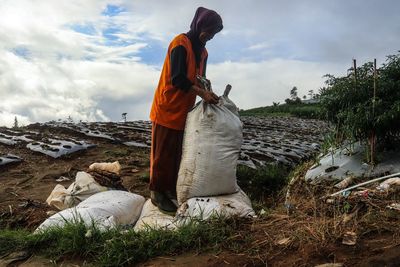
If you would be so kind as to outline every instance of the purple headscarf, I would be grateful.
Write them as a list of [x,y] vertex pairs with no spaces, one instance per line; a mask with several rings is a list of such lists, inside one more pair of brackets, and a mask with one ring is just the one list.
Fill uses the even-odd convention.
[[191,23],[190,27],[190,31],[186,33],[186,34],[191,41],[192,45],[196,58],[196,64],[198,65],[200,64],[201,54],[204,48],[204,44],[200,43],[199,36],[201,32],[207,32],[211,34],[215,34],[223,29],[222,19],[218,13],[214,11],[203,7],[199,7],[196,11],[195,15]]

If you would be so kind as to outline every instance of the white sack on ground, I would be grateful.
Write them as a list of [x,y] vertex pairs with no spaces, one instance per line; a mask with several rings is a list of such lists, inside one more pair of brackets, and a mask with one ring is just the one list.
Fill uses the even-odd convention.
[[141,213],[142,208],[145,201],[144,197],[136,194],[124,191],[112,190],[111,191],[101,192],[90,197],[79,204],[75,207],[64,210],[52,216],[43,222],[35,231],[42,231],[54,226],[62,227],[68,222],[74,222],[81,221],[88,227],[94,225],[100,229],[103,230],[121,225],[134,224],[138,219]]
[[247,195],[241,190],[238,192],[233,194],[213,197],[198,197],[192,198],[187,201],[180,206],[177,212],[176,216],[180,221],[184,222],[193,218],[201,219],[206,220],[213,216],[230,217],[236,216],[243,217],[254,217],[255,213],[252,207],[251,202]]
[[57,184],[49,196],[46,201],[47,204],[61,210],[76,206],[79,203],[91,196],[99,192],[106,191],[107,187],[102,186],[97,183],[91,175],[85,172],[78,172],[76,175],[75,181],[66,189],[63,185]]
[[176,225],[174,223],[174,216],[169,215],[161,212],[158,207],[153,204],[150,199],[145,202],[140,217],[137,222],[134,228],[135,231],[140,231],[150,229],[166,229],[171,230],[176,229]]
[[225,194],[230,194],[238,191],[236,180],[236,168],[243,137],[242,134],[242,123],[235,112],[234,104],[226,97],[221,97],[220,102],[216,105],[207,104],[202,101],[189,113],[186,122],[183,145],[182,158],[177,183],[177,191],[178,203],[180,204],[190,198],[195,197],[209,196]]
[[101,163],[94,163],[89,166],[89,170],[90,170],[97,171],[95,170],[105,171],[117,174],[118,175],[120,174],[121,166],[119,162],[117,161],[116,161],[112,163],[105,162]]

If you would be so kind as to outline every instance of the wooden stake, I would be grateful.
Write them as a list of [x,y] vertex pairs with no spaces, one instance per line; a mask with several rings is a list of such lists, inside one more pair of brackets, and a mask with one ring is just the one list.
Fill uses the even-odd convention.
[[[376,86],[377,74],[376,63],[376,59],[374,59],[374,65],[373,84],[373,88],[372,111],[373,115],[372,113],[373,122],[375,119],[375,110],[376,92]],[[373,126],[371,137],[371,157],[370,161],[373,166],[374,164],[375,144],[376,140],[375,132],[375,128]]]
[[373,86],[374,84],[373,90],[374,88],[373,95],[373,116],[375,115],[375,111],[374,113],[375,107],[376,92],[376,88],[377,72],[376,63],[376,59],[374,59],[374,82]]
[[357,72],[356,59],[353,59],[354,76],[355,90],[356,92],[357,88]]

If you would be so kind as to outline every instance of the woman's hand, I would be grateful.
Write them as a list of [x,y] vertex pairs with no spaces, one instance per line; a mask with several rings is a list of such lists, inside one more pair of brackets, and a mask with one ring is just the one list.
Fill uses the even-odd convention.
[[219,102],[219,98],[217,95],[210,91],[207,91],[193,84],[192,89],[195,91],[196,95],[200,96],[206,103],[212,104],[216,104]]
[[213,104],[217,104],[219,101],[219,97],[217,95],[210,91],[204,91],[204,96],[203,94],[202,98],[206,103]]

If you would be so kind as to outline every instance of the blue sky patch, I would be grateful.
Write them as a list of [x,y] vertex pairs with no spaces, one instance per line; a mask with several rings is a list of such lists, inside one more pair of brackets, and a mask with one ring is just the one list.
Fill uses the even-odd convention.
[[141,59],[141,61],[147,64],[153,65],[157,65],[162,66],[163,63],[167,52],[167,47],[163,47],[160,42],[152,41],[154,42],[147,42],[150,44],[143,48],[142,48],[138,54],[137,54]]
[[126,11],[126,9],[120,6],[114,5],[107,5],[103,12],[102,11],[102,15],[112,17],[112,16],[116,16],[120,13]]
[[111,28],[104,29],[102,32],[103,36],[109,40],[112,41],[118,40],[119,38],[114,34],[121,33],[121,29],[117,28],[115,28],[109,27]]
[[14,54],[27,60],[30,60],[32,55],[30,50],[27,47],[23,46],[19,46],[12,49],[12,51]]
[[86,35],[90,35],[92,36],[96,34],[96,30],[94,26],[90,23],[86,23],[84,24],[73,24],[69,26],[70,28],[76,32],[81,33]]

